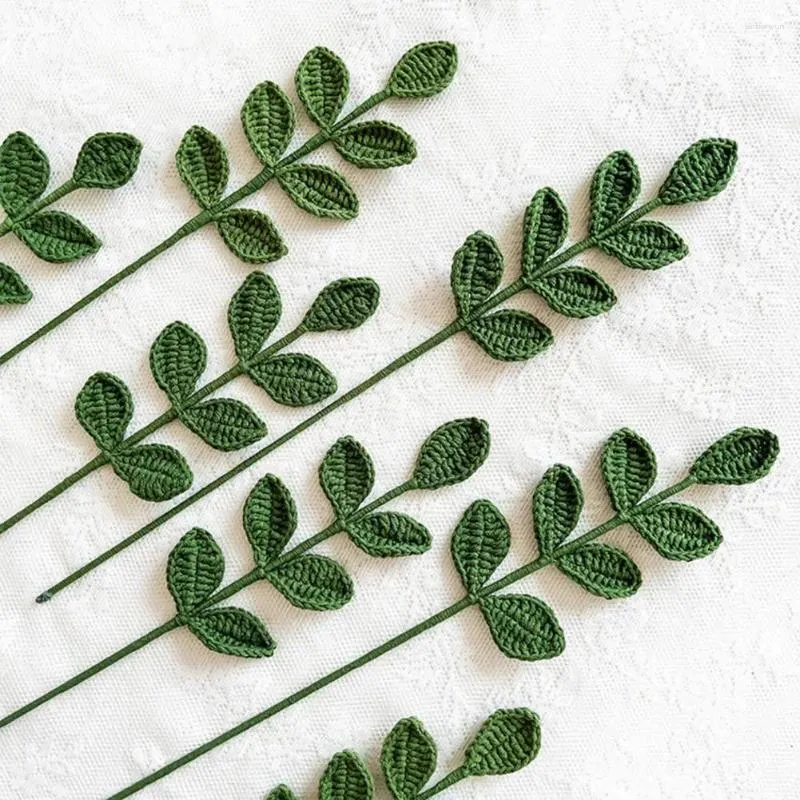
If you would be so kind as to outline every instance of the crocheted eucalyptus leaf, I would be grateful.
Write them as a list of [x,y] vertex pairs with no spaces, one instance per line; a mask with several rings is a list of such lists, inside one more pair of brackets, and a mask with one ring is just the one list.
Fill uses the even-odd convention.
[[0,146],[0,205],[12,217],[41,196],[46,189],[50,176],[50,166],[46,155],[30,136],[22,132],[16,132],[9,135]]
[[659,191],[659,198],[665,205],[672,205],[706,200],[721,192],[727,185],[735,168],[737,157],[737,147],[735,142],[727,139],[702,139],[690,146],[677,160]]
[[373,462],[366,450],[353,437],[341,437],[328,451],[319,468],[319,476],[321,487],[331,503],[338,518],[344,519],[352,515],[369,495],[373,487],[375,475]]
[[81,222],[67,213],[60,211],[42,211],[14,225],[13,230],[20,239],[42,260],[53,263],[66,263],[95,253],[101,246],[101,241]]
[[480,608],[489,626],[493,639],[501,651],[508,657],[529,661],[553,658],[561,654],[565,645],[563,633],[551,609],[542,601],[531,596],[518,594],[507,594],[480,598]]
[[172,403],[178,405],[193,393],[197,382],[205,370],[207,361],[207,348],[201,337],[189,326],[182,322],[175,322],[166,326],[157,337],[150,350],[150,365],[152,374],[157,384],[167,395]]
[[598,247],[609,255],[614,256],[625,265],[629,267],[648,270],[658,269],[683,258],[688,254],[688,248],[679,235],[662,223],[649,220],[635,221],[623,229],[599,240]]
[[317,403],[335,393],[337,389],[336,379],[327,368],[315,358],[305,354],[293,353],[273,356],[249,367],[247,373],[256,385],[265,390],[274,401],[280,404],[290,406],[303,406]]
[[511,542],[510,531],[506,520],[496,507],[488,500],[479,500],[472,503],[459,522],[451,541],[451,552],[456,568],[467,591],[471,593],[479,591],[489,579],[508,554]]
[[284,784],[278,786],[267,795],[266,800],[297,800],[296,795]]
[[471,776],[499,775],[513,773],[530,764],[537,756],[541,741],[541,732],[538,716],[528,708],[502,709],[491,715],[481,728],[466,752],[464,766]]
[[283,483],[274,475],[267,475],[260,480],[249,494],[244,507],[243,516],[243,525],[252,549],[256,566],[263,570],[267,569],[280,554],[289,542],[296,528],[297,520],[296,506],[289,491]]
[[295,112],[290,100],[280,87],[267,80],[255,87],[246,99],[241,112],[241,121],[250,146],[261,162],[266,165],[274,164],[287,148],[293,134],[295,125]]
[[380,291],[376,282],[370,278],[343,278],[328,284],[317,296],[302,323],[308,331],[321,332],[332,330],[347,330],[357,328],[370,318],[376,309],[379,301]]
[[19,274],[7,264],[0,263],[0,304],[23,304],[29,302],[32,297],[32,293]]
[[161,444],[145,444],[118,450],[109,457],[116,474],[127,482],[132,493],[141,498],[149,501],[158,502],[170,499],[187,490],[191,485],[193,477],[190,469],[184,458],[175,448]]
[[631,523],[638,533],[650,543],[663,557],[673,560],[689,561],[705,557],[718,548],[722,541],[722,535],[716,524],[697,508],[688,505],[676,503],[663,503],[633,516]]
[[295,79],[297,93],[309,117],[323,129],[327,129],[333,125],[341,112],[349,92],[349,73],[342,59],[327,48],[315,47],[306,54],[297,69]]
[[536,488],[533,497],[533,515],[534,529],[540,554],[546,556],[550,555],[559,545],[563,543],[578,523],[583,507],[584,499],[580,483],[577,477],[569,467],[557,464],[548,469]]
[[407,515],[394,512],[378,512],[348,524],[346,530],[353,543],[369,555],[377,557],[392,557],[416,555],[426,552],[430,549],[432,542],[430,533],[423,525]]
[[300,608],[319,611],[339,609],[352,599],[354,590],[352,581],[342,566],[330,558],[313,554],[302,556],[266,572],[264,577],[293,605]]
[[611,436],[604,446],[602,456],[602,471],[613,507],[619,512],[626,512],[638,503],[650,489],[655,481],[657,470],[655,456],[649,444],[641,437],[630,429],[620,429]]
[[115,450],[123,440],[126,429],[132,418],[134,407],[130,391],[122,380],[112,374],[100,372],[89,377],[76,398],[75,407],[76,417],[83,428],[92,437],[99,449],[105,452]]
[[695,461],[690,470],[691,476],[701,484],[745,484],[763,478],[771,469],[779,453],[778,438],[768,430],[743,427],[733,431],[714,443]]
[[361,168],[388,168],[410,164],[417,156],[416,145],[412,137],[397,125],[383,121],[369,121],[350,125],[338,132],[333,139],[335,148],[344,159]]
[[348,750],[334,755],[320,780],[319,795],[320,800],[372,800],[374,789],[373,779],[367,767],[358,755]]
[[224,557],[220,548],[209,532],[195,527],[184,535],[170,553],[167,568],[167,585],[176,605],[179,614],[186,615],[209,599],[221,584],[225,568]]
[[248,405],[236,399],[230,398],[215,398],[181,410],[179,417],[186,426],[213,448],[225,452],[238,450],[262,439],[267,433],[267,426]]
[[523,227],[522,274],[528,282],[536,278],[536,270],[562,246],[568,230],[568,212],[558,194],[552,188],[546,187],[535,193],[525,213]]
[[590,233],[598,236],[611,225],[615,223],[631,209],[640,192],[641,182],[638,168],[632,156],[626,151],[615,151],[605,158],[598,167],[593,177],[591,189],[591,204]]
[[436,41],[418,44],[405,53],[393,70],[387,88],[394,95],[400,97],[430,97],[444,90],[451,83],[457,68],[457,53],[455,45],[448,42]]
[[514,309],[505,309],[480,318],[469,323],[467,329],[470,335],[483,349],[492,358],[503,361],[518,361],[530,359],[544,350],[553,343],[553,335],[549,328],[528,312]]
[[83,188],[97,188],[112,189],[121,187],[131,179],[137,170],[143,145],[132,135],[125,133],[99,133],[90,137],[83,145],[78,155],[72,178],[76,185]]
[[358,199],[354,191],[343,175],[326,166],[315,164],[295,164],[282,169],[277,175],[278,182],[298,207],[316,216],[334,218],[345,220],[354,218],[358,213]]
[[621,549],[601,543],[588,543],[556,559],[558,568],[577,583],[592,594],[609,599],[628,597],[633,595],[639,589],[642,579],[639,569],[629,556]]
[[583,318],[594,316],[607,312],[616,302],[616,297],[610,286],[595,271],[581,267],[570,267],[555,270],[544,276],[530,282],[530,288],[544,299],[552,309],[568,317]]
[[177,169],[183,182],[202,208],[210,208],[222,199],[228,183],[229,167],[228,158],[223,144],[212,132],[200,126],[192,126],[181,140],[176,156]]
[[437,763],[437,751],[435,742],[419,720],[414,718],[407,718],[399,721],[385,739],[381,750],[380,763],[387,786],[394,800],[414,800],[432,776]]
[[228,324],[233,339],[235,351],[240,361],[244,364],[259,352],[279,322],[282,310],[279,292],[272,278],[258,271],[249,274],[242,285],[234,294],[228,307]]
[[203,611],[189,618],[187,624],[192,633],[208,648],[221,654],[252,658],[268,657],[273,655],[276,645],[262,622],[253,614],[243,609],[232,607],[215,607]]
[[484,462],[488,454],[490,441],[488,427],[485,421],[474,418],[466,418],[445,423],[434,431],[427,439],[422,446],[413,475],[414,484],[420,489],[433,489],[461,482],[473,474]]
[[504,266],[503,256],[495,240],[483,231],[477,231],[468,237],[464,243],[455,253],[451,271],[451,284],[460,318],[468,318],[473,310],[487,300],[497,289],[503,276]]
[[259,264],[268,263],[282,258],[288,251],[272,221],[262,212],[250,209],[229,209],[216,216],[218,230],[224,242],[234,254],[246,263]]

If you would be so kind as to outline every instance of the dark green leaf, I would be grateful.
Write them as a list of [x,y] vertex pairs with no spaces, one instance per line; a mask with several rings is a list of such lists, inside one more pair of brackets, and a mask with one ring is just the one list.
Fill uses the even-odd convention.
[[142,146],[141,142],[132,135],[125,133],[99,133],[90,137],[84,144],[79,153],[73,173],[73,179],[77,186],[110,189],[121,187],[132,178],[138,167]]
[[375,475],[373,463],[367,451],[353,438],[348,436],[338,439],[327,453],[320,466],[319,473],[320,482],[323,490],[331,503],[338,518],[344,519],[356,511],[372,490]]
[[465,767],[471,776],[499,775],[512,773],[523,768],[532,762],[538,754],[541,738],[539,719],[534,712],[526,708],[497,710],[482,726],[473,742],[468,747],[465,758]]
[[302,209],[317,216],[336,218],[345,220],[354,218],[358,213],[358,199],[353,189],[341,174],[326,166],[315,164],[295,164],[280,171],[277,176],[280,184],[294,202]]
[[285,785],[281,784],[271,791],[265,800],[297,800],[296,795]]
[[530,283],[530,288],[542,296],[551,308],[560,313],[570,317],[583,318],[599,315],[609,310],[616,302],[616,297],[610,286],[594,271],[580,267],[558,269]]
[[99,448],[104,451],[114,450],[122,441],[127,427],[132,417],[134,408],[130,392],[122,380],[112,374],[100,372],[89,377],[76,398],[75,407],[76,417],[81,425],[93,439]]
[[313,357],[303,354],[292,353],[273,356],[266,360],[252,365],[247,373],[254,383],[266,391],[275,402],[290,406],[304,406],[319,402],[335,393],[337,389],[336,379],[323,364]]
[[254,561],[259,568],[265,569],[278,557],[288,543],[295,530],[297,522],[296,507],[288,489],[277,477],[268,474],[259,481],[247,497],[243,513],[243,524],[254,554]]
[[352,541],[362,550],[372,556],[379,557],[393,557],[415,555],[427,552],[431,546],[431,536],[427,529],[421,524],[407,515],[394,512],[378,512],[348,524],[346,530]]
[[167,395],[173,404],[178,405],[193,393],[197,382],[205,369],[207,358],[207,349],[201,337],[189,326],[182,322],[176,321],[166,326],[157,337],[150,350],[150,365],[153,376],[157,384]]
[[325,130],[336,121],[346,101],[349,89],[349,73],[343,61],[334,53],[326,48],[318,46],[310,50],[301,61],[295,76],[295,81],[297,93],[309,117]]
[[457,69],[457,51],[455,45],[442,41],[419,43],[404,54],[392,72],[388,86],[392,94],[399,97],[430,97],[443,91],[451,82]]
[[562,654],[565,645],[563,633],[552,611],[544,602],[527,595],[508,594],[483,598],[480,602],[481,609],[489,626],[493,639],[504,654],[509,657],[529,661],[552,658]]
[[334,146],[341,156],[358,167],[367,168],[388,168],[409,164],[415,159],[417,154],[415,142],[409,134],[397,125],[382,121],[370,121],[347,126],[334,136]]
[[480,230],[468,237],[465,242],[455,254],[451,271],[451,285],[456,301],[456,305],[460,316],[465,318],[470,316],[474,310],[489,298],[497,288],[502,278],[504,267],[503,257],[494,239]]
[[468,327],[469,335],[493,358],[504,361],[518,361],[532,358],[548,347],[553,341],[552,333],[542,322],[529,313],[518,310],[502,310],[471,322]]
[[373,780],[366,766],[357,754],[347,751],[335,755],[326,769],[320,782],[319,793],[320,800],[372,800],[374,789]]
[[0,304],[23,304],[29,302],[32,297],[32,293],[30,289],[15,270],[6,264],[0,262]]
[[260,264],[272,262],[282,258],[288,251],[272,221],[263,213],[250,209],[230,209],[217,216],[217,227],[224,242],[235,255],[247,263]]
[[742,427],[731,432],[713,444],[695,461],[690,470],[690,474],[701,484],[745,484],[762,478],[770,471],[779,453],[779,444],[776,436],[764,429]]
[[597,235],[619,220],[632,206],[639,194],[641,185],[638,168],[632,156],[626,151],[615,151],[605,158],[598,167],[593,178],[591,190],[591,210],[590,231],[591,235]]
[[727,139],[703,139],[690,146],[677,160],[659,191],[659,197],[665,205],[679,204],[706,200],[721,192],[727,185],[733,173],[737,158],[737,146],[735,142]]
[[722,541],[722,535],[715,523],[698,509],[688,505],[673,503],[663,503],[655,507],[633,517],[630,524],[664,557],[673,560],[689,561],[705,557],[718,548]]
[[597,246],[606,253],[617,258],[625,265],[629,267],[648,270],[658,269],[683,258],[688,254],[688,248],[679,235],[662,223],[648,220],[634,222],[617,232],[598,241]]
[[233,339],[236,353],[240,361],[245,362],[259,352],[269,336],[277,325],[281,314],[281,300],[276,286],[272,278],[259,271],[255,271],[248,275],[241,287],[234,294],[228,308],[228,323]]
[[488,500],[479,500],[472,503],[459,522],[451,541],[451,551],[454,562],[464,585],[468,592],[476,592],[482,588],[509,552],[511,540],[509,527],[505,519],[498,509]]
[[0,146],[0,204],[11,217],[15,216],[31,203],[39,198],[47,187],[50,175],[49,163],[46,155],[26,133],[16,132],[9,135]]
[[589,543],[557,559],[559,569],[592,594],[609,599],[628,597],[634,595],[641,585],[641,574],[637,566],[625,552],[617,548],[601,543]]
[[213,537],[205,530],[194,528],[184,535],[170,553],[167,568],[167,585],[180,614],[186,614],[209,599],[222,583],[225,565],[223,554]]
[[640,501],[653,485],[657,474],[656,459],[651,447],[644,439],[630,429],[623,428],[615,432],[604,445],[602,456],[602,471],[613,507],[617,512],[625,512],[631,509]]
[[407,718],[399,721],[388,735],[383,744],[380,761],[386,783],[394,800],[415,800],[433,774],[436,766],[437,752],[435,743],[420,721],[414,718]]
[[180,418],[185,425],[213,448],[223,451],[233,451],[247,446],[263,438],[267,432],[266,425],[249,406],[235,399],[220,398],[210,400],[181,411]]
[[250,612],[234,607],[220,607],[206,610],[189,620],[188,627],[205,646],[214,651],[227,655],[251,658],[268,657],[274,655],[275,643],[262,622]]
[[303,323],[307,330],[317,332],[332,330],[349,330],[359,327],[374,313],[379,301],[380,291],[376,282],[370,278],[343,278],[327,285],[319,294],[304,318]]
[[82,223],[70,215],[60,211],[42,211],[14,225],[13,229],[17,236],[40,258],[51,263],[66,263],[95,253],[101,246],[101,241]]
[[568,226],[568,213],[560,197],[553,189],[546,187],[536,192],[525,212],[523,230],[522,274],[528,280],[535,280],[537,269],[560,248],[566,237]]
[[229,173],[229,162],[223,144],[211,131],[199,126],[192,126],[184,136],[177,151],[176,160],[178,171],[182,180],[202,208],[209,208],[217,203],[222,197],[227,186]]
[[160,444],[147,444],[125,449],[114,454],[112,461],[112,465],[117,475],[127,482],[132,493],[146,501],[162,501],[170,499],[187,490],[191,485],[193,476],[189,467],[182,455],[172,447]]
[[328,557],[316,555],[304,555],[266,573],[266,577],[289,602],[299,608],[314,610],[332,610],[340,608],[352,599],[354,588],[351,580],[342,566]]
[[462,482],[472,475],[483,463],[488,455],[490,442],[488,425],[485,421],[475,418],[467,418],[452,421],[439,426],[423,443],[413,474],[413,479],[417,488],[426,489],[434,489]]
[[295,114],[294,109],[288,97],[276,84],[266,81],[255,87],[245,101],[241,114],[242,125],[251,147],[261,162],[267,165],[274,164],[286,149],[291,139],[295,124]]
[[556,464],[547,471],[537,486],[533,498],[533,522],[540,555],[550,555],[569,535],[578,523],[583,507],[584,498],[579,480],[568,466]]

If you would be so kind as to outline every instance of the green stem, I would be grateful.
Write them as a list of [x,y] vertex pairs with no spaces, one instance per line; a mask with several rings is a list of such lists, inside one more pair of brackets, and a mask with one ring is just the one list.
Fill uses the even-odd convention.
[[39,211],[51,205],[66,196],[80,187],[70,178],[51,192],[28,206],[21,212],[12,218],[9,215],[0,225],[0,237],[4,236],[11,231],[14,225],[27,219],[35,214]]
[[425,800],[438,794],[465,779],[471,776],[466,766],[461,766],[447,775],[433,786],[426,790],[416,796],[416,800]]

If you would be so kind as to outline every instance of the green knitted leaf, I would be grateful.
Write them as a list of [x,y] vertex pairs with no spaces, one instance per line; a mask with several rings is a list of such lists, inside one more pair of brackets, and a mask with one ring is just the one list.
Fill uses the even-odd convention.
[[280,87],[267,80],[255,87],[245,101],[241,114],[241,119],[244,130],[251,147],[261,162],[266,165],[274,164],[286,149],[291,139],[295,125],[295,112],[290,100]]
[[679,235],[662,223],[648,220],[634,222],[615,233],[598,241],[597,246],[607,254],[615,257],[628,267],[649,270],[658,269],[683,258],[688,254],[688,248]]
[[23,304],[29,302],[32,297],[32,293],[19,274],[12,268],[6,264],[0,262],[0,304]]
[[235,399],[225,398],[218,398],[209,400],[181,411],[180,418],[185,425],[213,448],[223,451],[233,451],[249,445],[263,438],[267,432],[266,425],[249,406]]
[[423,525],[407,515],[394,512],[378,512],[348,524],[346,530],[353,543],[369,555],[377,557],[395,557],[421,554],[428,551],[432,543],[430,533]]
[[536,270],[561,247],[566,237],[568,226],[568,213],[560,197],[553,189],[546,187],[536,192],[525,212],[523,230],[522,274],[528,280],[533,280],[536,276]]
[[405,53],[395,67],[390,77],[388,88],[393,95],[400,97],[430,97],[443,91],[451,82],[457,69],[457,53],[455,45],[442,41],[436,41],[418,44]]
[[569,535],[577,525],[583,508],[584,499],[580,483],[577,477],[569,467],[558,464],[549,469],[536,487],[533,498],[533,522],[540,555],[550,555]]
[[70,215],[60,211],[42,211],[14,225],[13,229],[17,236],[40,258],[51,263],[66,263],[95,253],[101,246],[101,241],[82,223]]
[[619,512],[625,512],[631,509],[640,501],[653,485],[657,474],[656,459],[651,447],[644,439],[631,430],[623,428],[617,431],[610,437],[604,446],[602,457],[602,470],[613,508]]
[[485,421],[474,418],[466,418],[445,423],[434,431],[422,445],[413,474],[413,480],[418,489],[434,489],[462,482],[472,475],[483,463],[488,455],[490,442],[488,425]]
[[250,273],[233,296],[228,309],[228,323],[237,356],[242,364],[258,353],[279,322],[281,311],[280,295],[272,278],[259,271]]
[[363,123],[351,124],[336,134],[333,140],[336,149],[342,157],[354,165],[364,168],[389,168],[409,164],[417,157],[416,145],[412,137],[399,126],[385,121],[368,121]]
[[170,553],[167,568],[167,582],[169,590],[174,600],[179,614],[187,614],[210,598],[222,582],[225,566],[223,553],[209,532],[195,527],[184,535]]
[[92,375],[86,382],[76,398],[75,411],[78,421],[92,438],[102,451],[112,451],[122,442],[127,427],[133,415],[134,406],[130,392],[123,381],[110,373],[99,372]]
[[319,789],[319,800],[372,800],[374,792],[374,787],[372,778],[367,767],[357,754],[349,751],[344,751],[334,756],[325,771],[321,779]]
[[124,449],[114,454],[111,463],[116,474],[127,482],[132,493],[147,501],[162,501],[170,499],[187,490],[191,485],[193,477],[190,469],[183,456],[173,447],[160,444],[147,444]]
[[616,302],[616,297],[610,286],[594,271],[580,267],[558,269],[530,283],[530,288],[543,297],[552,309],[568,317],[584,318],[598,315],[607,312]]
[[633,516],[631,524],[663,557],[673,560],[689,561],[705,557],[718,548],[722,541],[722,535],[717,525],[702,512],[693,506],[676,503],[664,503]]
[[230,209],[217,216],[217,228],[224,242],[235,255],[247,263],[260,264],[272,262],[283,257],[288,251],[272,221],[264,213],[251,209]]
[[695,461],[690,470],[690,474],[701,484],[745,484],[762,478],[770,471],[779,453],[778,438],[768,430],[743,427],[735,430],[723,437],[713,444]]
[[247,373],[254,383],[266,391],[275,402],[290,406],[303,406],[319,402],[335,393],[337,389],[336,379],[324,365],[313,357],[303,354],[292,353],[277,355],[251,366]]
[[600,543],[587,543],[579,548],[558,558],[556,563],[560,570],[589,592],[608,599],[620,598],[632,596],[639,589],[642,579],[639,569],[629,556],[619,548]]
[[387,786],[394,800],[414,800],[432,776],[436,766],[437,752],[435,743],[420,721],[414,718],[407,718],[399,721],[387,736],[382,747],[380,763]]
[[380,293],[377,283],[370,278],[343,278],[327,285],[319,294],[304,318],[303,323],[307,330],[317,332],[332,330],[347,330],[357,328],[372,316],[378,305]]
[[345,178],[338,172],[326,166],[315,164],[294,164],[280,171],[277,176],[280,185],[300,208],[316,216],[336,218],[345,220],[354,218],[358,213],[358,200],[354,191]]
[[671,205],[706,200],[721,192],[727,185],[735,169],[737,157],[737,147],[735,142],[727,139],[703,139],[690,146],[678,159],[673,166],[665,182],[659,190],[659,197],[664,204]]
[[268,474],[258,482],[248,495],[243,512],[243,524],[254,555],[254,560],[258,568],[265,569],[278,557],[290,540],[296,528],[297,520],[296,506],[288,489],[276,476]]
[[84,144],[79,153],[73,173],[73,180],[79,187],[113,189],[123,186],[132,178],[138,167],[142,146],[141,142],[128,133],[99,133],[90,137]]
[[354,590],[351,579],[341,565],[329,558],[317,555],[304,555],[290,561],[284,565],[271,570],[265,574],[266,579],[293,605],[300,608],[319,611],[339,609],[352,599]]
[[39,198],[45,190],[49,181],[50,173],[49,163],[46,155],[26,133],[16,132],[9,135],[0,146],[0,204],[9,215],[13,217],[31,203]]
[[188,626],[192,633],[209,649],[227,655],[251,658],[268,657],[273,655],[276,645],[262,622],[252,613],[236,607],[218,607],[206,610],[188,620]]
[[192,126],[182,139],[176,155],[177,168],[182,180],[202,208],[210,208],[221,199],[227,186],[229,173],[229,162],[224,146],[212,132],[200,126]]
[[201,337],[189,326],[182,322],[177,321],[166,326],[157,337],[150,350],[150,365],[152,374],[157,384],[167,395],[173,404],[178,405],[193,393],[197,382],[205,369],[207,358],[207,348]]
[[527,595],[508,594],[482,598],[479,604],[490,629],[493,639],[503,653],[508,657],[529,661],[552,658],[562,654],[565,645],[563,633],[551,609],[542,601]]
[[315,47],[308,52],[299,65],[295,75],[295,81],[297,93],[309,117],[325,130],[334,123],[339,115],[347,98],[349,89],[349,74],[344,62],[334,53],[325,47]]
[[343,519],[355,512],[372,490],[375,475],[373,463],[367,451],[354,438],[348,436],[338,439],[327,453],[319,469],[320,485],[331,503],[338,518]]
[[460,317],[466,318],[492,295],[499,285],[502,278],[504,267],[503,257],[494,239],[481,231],[477,231],[468,237],[465,242],[455,253],[451,273],[451,285]]
[[296,795],[286,786],[282,784],[278,786],[267,795],[266,800],[297,800]]
[[472,503],[460,520],[451,541],[451,552],[456,568],[467,591],[471,593],[479,591],[508,554],[511,542],[510,531],[506,520],[497,508],[488,500],[479,500]]
[[512,773],[523,768],[532,762],[538,754],[541,738],[539,719],[535,713],[525,708],[498,710],[483,724],[474,740],[468,748],[465,757],[465,768],[471,776],[499,775]]
[[526,312],[515,310],[502,310],[470,322],[467,329],[471,337],[493,358],[504,361],[517,361],[526,360],[535,356],[552,344],[553,338],[550,329],[534,316]]
[[616,222],[629,211],[639,194],[641,186],[638,168],[632,156],[627,151],[615,151],[605,158],[598,167],[594,175],[591,188],[591,205],[590,234],[597,235]]

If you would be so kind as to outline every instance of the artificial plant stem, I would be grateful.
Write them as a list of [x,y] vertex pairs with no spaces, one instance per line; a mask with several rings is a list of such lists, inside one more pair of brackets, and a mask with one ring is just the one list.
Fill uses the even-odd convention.
[[9,216],[0,224],[0,236],[3,236],[12,230],[14,224],[24,221],[39,211],[51,205],[74,191],[79,187],[72,178],[70,178],[51,192],[28,206],[22,211],[14,216],[13,219]]
[[447,775],[434,785],[416,796],[414,800],[425,800],[438,794],[470,776],[466,766],[462,766]]

